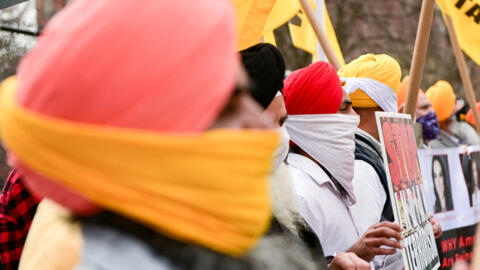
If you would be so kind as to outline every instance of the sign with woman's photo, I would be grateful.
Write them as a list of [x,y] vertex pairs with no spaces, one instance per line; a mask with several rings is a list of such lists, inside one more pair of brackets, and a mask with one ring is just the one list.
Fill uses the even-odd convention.
[[[409,115],[392,113],[376,112],[376,116],[380,139],[383,149],[383,155],[387,177],[389,181],[389,189],[391,202],[396,222],[402,225],[404,238],[403,242],[404,246],[403,252],[404,264],[406,270],[428,269],[429,270],[440,268],[440,260],[438,254],[429,214],[429,207],[425,195],[424,184],[419,163],[414,132],[411,120]],[[440,207],[444,206],[448,208],[446,200],[442,200]]]
[[479,185],[480,167],[480,146],[473,146],[468,148],[464,147],[444,149],[422,150],[418,151],[422,174],[425,182],[425,193],[427,200],[427,206],[430,213],[434,213],[436,219],[440,224],[444,232],[441,238],[437,240],[437,245],[441,261],[441,269],[450,269],[456,261],[463,260],[470,260],[473,248],[473,242],[476,226],[479,220],[480,208],[480,189]]

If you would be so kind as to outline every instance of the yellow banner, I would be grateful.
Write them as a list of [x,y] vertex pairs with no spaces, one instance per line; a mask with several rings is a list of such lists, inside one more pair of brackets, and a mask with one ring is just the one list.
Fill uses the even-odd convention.
[[[263,42],[270,43],[276,45],[276,43],[273,31],[283,25],[296,16],[298,16],[301,22],[299,26],[292,23],[288,23],[289,28],[293,45],[313,55],[313,61],[323,60],[327,61],[322,50],[317,41],[316,35],[300,5],[299,0],[233,0],[237,13],[237,18],[238,48],[242,50],[260,42],[263,36]],[[342,66],[346,65],[332,24],[323,0],[309,0],[310,4],[315,12],[316,16],[324,26],[324,30],[337,58]],[[323,9],[323,12],[317,11],[317,7]]]
[[480,0],[438,0],[436,1],[442,12],[450,16],[454,23],[454,27],[457,34],[460,45],[463,51],[474,61],[480,66]]
[[237,26],[238,46],[239,50],[245,49],[255,44],[259,43],[268,18],[276,1],[274,0],[233,0],[237,13]]
[[[314,62],[320,60],[328,61],[317,41],[317,39],[313,29],[305,14],[301,8],[297,0],[279,0],[274,7],[266,25],[264,32],[264,41],[269,43],[276,44],[273,33],[273,29],[277,28],[292,18],[297,15],[301,22],[299,26],[292,23],[288,24],[292,42],[294,46],[312,54]],[[309,0],[310,4],[315,12],[317,19],[319,19],[324,26],[324,30],[326,34],[331,47],[332,47],[341,65],[346,65],[332,24],[326,8],[322,0]],[[317,7],[322,8],[324,12],[317,12]],[[275,21],[272,17],[279,18]]]
[[277,28],[281,26],[287,22],[291,19],[298,13],[300,9],[300,5],[298,0],[277,0],[271,11],[263,30],[264,34],[266,32],[272,31]]

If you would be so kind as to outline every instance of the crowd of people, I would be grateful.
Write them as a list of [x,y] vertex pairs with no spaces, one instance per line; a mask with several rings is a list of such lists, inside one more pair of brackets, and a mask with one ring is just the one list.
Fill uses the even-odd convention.
[[[0,261],[4,269],[299,269],[402,269],[403,228],[394,219],[376,120],[375,112],[404,112],[408,77],[403,78],[397,61],[387,54],[365,54],[350,62],[337,71],[330,63],[320,61],[286,75],[285,62],[279,50],[271,44],[260,43],[240,52],[236,51],[234,11],[230,1],[108,1],[73,1],[46,26],[36,46],[24,57],[15,76],[2,82],[0,102],[0,134],[13,169],[4,186],[0,200]],[[437,148],[480,144],[470,112],[463,118],[456,118],[463,105],[448,82],[440,80],[425,92],[419,91],[415,117],[418,148]],[[442,236],[442,229],[431,215],[435,238]]]

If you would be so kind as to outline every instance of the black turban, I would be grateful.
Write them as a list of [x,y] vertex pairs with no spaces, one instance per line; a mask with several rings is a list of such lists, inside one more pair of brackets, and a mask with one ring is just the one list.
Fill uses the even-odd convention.
[[273,45],[266,43],[260,43],[240,52],[241,54],[243,64],[252,81],[252,88],[251,93],[254,99],[264,107],[262,108],[267,108],[274,98],[277,92],[282,90],[285,73],[285,62],[279,50]]

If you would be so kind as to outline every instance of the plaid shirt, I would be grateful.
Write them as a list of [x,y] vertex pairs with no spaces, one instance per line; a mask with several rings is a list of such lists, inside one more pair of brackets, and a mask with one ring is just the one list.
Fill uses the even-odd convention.
[[21,179],[19,174],[13,169],[5,183],[0,199],[0,259],[3,269],[8,270],[13,269],[17,269],[25,241],[39,202],[40,200],[32,195],[26,188]]

